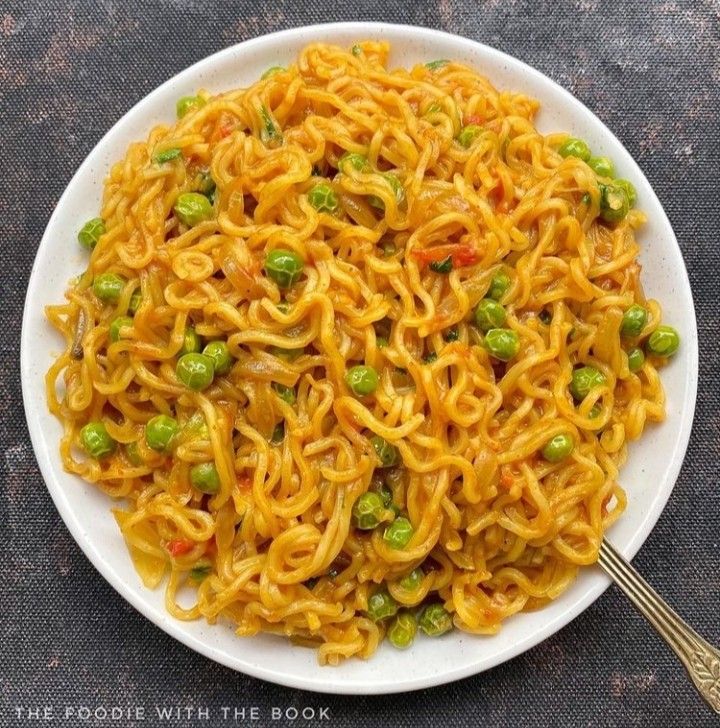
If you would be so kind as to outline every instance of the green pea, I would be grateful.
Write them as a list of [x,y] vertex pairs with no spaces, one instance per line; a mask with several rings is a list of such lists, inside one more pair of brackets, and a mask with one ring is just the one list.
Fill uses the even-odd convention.
[[296,393],[294,388],[286,386],[280,383],[274,382],[272,385],[272,387],[276,392],[281,399],[287,403],[291,405],[295,404],[296,400]]
[[366,365],[357,365],[349,369],[345,375],[345,379],[346,383],[355,394],[359,396],[371,395],[377,388],[379,381],[378,375],[374,368]]
[[558,434],[549,440],[542,449],[542,454],[545,459],[552,463],[558,463],[569,455],[574,448],[574,443],[572,437],[567,434]]
[[387,442],[386,440],[378,435],[375,435],[369,439],[382,467],[391,467],[398,463],[399,457],[399,453],[396,447]]
[[274,428],[270,438],[270,443],[275,445],[280,444],[283,440],[285,436],[285,429],[284,422],[280,422]]
[[178,353],[178,356],[182,356],[189,353],[196,353],[201,351],[202,347],[202,342],[200,336],[198,335],[193,327],[188,326],[185,330],[182,345]]
[[386,589],[382,588],[373,593],[368,599],[367,614],[374,621],[379,621],[395,615],[398,609],[398,605]]
[[353,506],[352,512],[357,528],[364,530],[371,530],[377,527],[383,518],[386,508],[380,493],[369,491],[358,497]]
[[178,359],[176,366],[176,374],[179,380],[187,387],[195,391],[203,390],[211,384],[215,375],[213,360],[209,357],[203,354],[193,352],[185,354]]
[[438,358],[438,353],[433,351],[424,356],[422,360],[424,364],[430,364],[435,362]]
[[115,317],[111,323],[109,329],[109,335],[112,342],[117,342],[121,337],[121,329],[133,326],[133,319],[127,316]]
[[207,357],[211,359],[213,363],[215,375],[225,375],[231,370],[233,363],[233,358],[229,350],[227,343],[223,341],[217,340],[208,343],[204,348],[202,353]]
[[338,159],[338,170],[347,175],[351,169],[360,172],[367,172],[371,169],[368,160],[365,156],[358,153],[346,152]]
[[392,621],[387,631],[387,635],[388,639],[393,646],[399,649],[405,649],[410,646],[414,639],[417,632],[417,621],[414,615],[408,610],[403,610]]
[[426,68],[430,70],[430,71],[434,71],[439,69],[445,66],[451,62],[445,59],[438,59],[425,64]]
[[434,261],[429,264],[429,268],[433,271],[440,274],[446,274],[450,273],[453,269],[453,263],[452,256],[449,255],[444,259],[440,261]]
[[199,96],[188,95],[180,98],[176,103],[176,112],[177,118],[182,118],[191,111],[199,109],[206,104],[206,100]]
[[634,206],[637,200],[637,193],[635,188],[633,184],[629,181],[625,179],[615,179],[614,184],[624,190],[628,199],[630,207]]
[[480,126],[475,124],[471,124],[463,127],[457,137],[458,143],[465,148],[469,148],[475,140],[481,133],[484,129]]
[[77,237],[80,244],[87,249],[93,249],[102,235],[107,231],[103,220],[99,217],[88,220],[79,231]]
[[444,333],[443,337],[446,342],[451,342],[458,341],[460,337],[460,333],[457,328],[453,328],[448,330]]
[[288,288],[294,284],[300,277],[302,273],[304,264],[303,259],[293,251],[280,248],[269,251],[266,257],[264,267],[267,274],[280,288]]
[[268,352],[274,355],[289,362],[293,362],[306,352],[304,348],[291,348],[285,349],[271,345]]
[[589,146],[583,140],[575,138],[569,138],[558,149],[559,154],[563,157],[575,157],[587,162],[591,156],[591,152]]
[[179,429],[177,420],[165,414],[161,414],[155,416],[148,421],[145,428],[145,440],[148,447],[159,452],[167,452],[171,449],[173,440]]
[[401,579],[399,583],[404,590],[411,591],[415,591],[421,584],[424,578],[424,573],[421,567],[417,567]]
[[629,210],[629,202],[627,194],[623,188],[613,183],[600,185],[601,196],[600,205],[600,217],[607,222],[617,222],[623,219],[627,214]]
[[181,157],[182,153],[180,148],[170,148],[155,153],[152,158],[152,162],[159,164],[165,163]]
[[117,303],[123,289],[127,282],[125,278],[114,273],[102,273],[93,280],[93,291],[95,296],[100,300],[106,303]]
[[506,318],[506,313],[504,307],[493,299],[487,298],[482,300],[477,304],[474,315],[476,324],[483,332],[487,332],[491,329],[497,329],[504,325]]
[[324,212],[333,213],[338,210],[339,205],[339,201],[331,186],[325,183],[321,183],[314,186],[308,194],[308,200],[312,206],[319,212]]
[[637,372],[643,365],[645,360],[645,356],[642,349],[635,347],[627,352],[628,361],[628,365],[630,372]]
[[383,539],[392,549],[403,549],[411,539],[414,532],[414,528],[408,518],[401,516],[395,519],[385,530],[383,535]]
[[90,422],[83,427],[80,431],[80,438],[82,446],[86,453],[90,456],[97,459],[101,459],[112,454],[116,448],[116,442],[108,433],[105,426],[102,422]]
[[211,494],[217,493],[220,488],[220,477],[214,462],[204,462],[192,466],[190,470],[190,478],[192,486],[204,493]]
[[382,243],[381,248],[383,252],[384,257],[391,257],[397,253],[397,247],[393,240],[387,240]]
[[179,220],[190,228],[197,225],[213,217],[213,206],[205,195],[195,192],[187,192],[179,195],[174,206],[174,211]]
[[660,325],[650,336],[647,343],[647,351],[652,354],[665,357],[673,355],[679,349],[680,339],[677,330],[670,326],[666,325]]
[[133,441],[125,445],[125,451],[127,458],[131,464],[136,467],[142,466],[144,462],[137,442]]
[[142,302],[142,294],[139,288],[132,293],[128,306],[128,312],[134,316],[139,308]]
[[573,371],[570,386],[570,392],[576,401],[582,401],[593,388],[604,385],[607,381],[605,375],[595,367],[589,365],[578,368]]
[[509,288],[511,283],[511,280],[507,273],[503,271],[499,271],[493,275],[491,282],[490,287],[487,293],[487,297],[498,301],[502,298]]
[[643,307],[637,304],[633,304],[625,311],[622,318],[620,330],[622,335],[632,337],[638,337],[646,325],[648,315],[647,310]]
[[281,66],[270,66],[261,76],[261,80],[264,80],[270,77],[279,73],[285,72],[287,69]]
[[452,618],[449,612],[440,604],[435,603],[425,606],[419,616],[418,625],[421,630],[427,635],[432,637],[441,635],[452,629],[453,625]]
[[486,332],[484,341],[487,348],[492,356],[502,361],[508,361],[518,354],[520,343],[518,335],[514,330],[503,328],[493,328]]
[[362,47],[356,44],[352,46],[351,51],[352,55],[357,57],[361,55],[362,51]]
[[597,157],[591,157],[586,164],[600,177],[614,177],[614,163],[607,157],[599,156]]
[[[405,198],[405,193],[403,185],[397,176],[391,173],[384,173],[381,175],[391,188],[398,204],[402,203]],[[384,210],[385,205],[382,199],[374,195],[368,196],[368,203],[377,209]]]

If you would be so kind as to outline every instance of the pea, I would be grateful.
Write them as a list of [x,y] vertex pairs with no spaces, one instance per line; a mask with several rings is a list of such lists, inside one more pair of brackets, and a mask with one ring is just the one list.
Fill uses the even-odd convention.
[[275,346],[271,346],[269,350],[271,354],[287,361],[292,362],[305,353],[305,348],[291,348],[285,349]]
[[125,447],[125,453],[129,461],[133,466],[138,467],[143,465],[143,459],[140,453],[140,450],[137,442],[129,442]]
[[178,356],[182,356],[189,353],[196,353],[201,351],[202,347],[202,342],[199,335],[198,335],[193,327],[188,326],[185,330],[182,345],[178,353]]
[[270,443],[275,445],[280,444],[283,440],[285,436],[285,427],[283,422],[279,422],[275,427],[271,435],[270,439]]
[[213,462],[198,463],[190,468],[190,478],[192,486],[204,493],[211,494],[217,493],[220,488],[220,481],[219,474],[215,465]]
[[572,437],[567,434],[558,434],[549,440],[542,449],[542,454],[545,459],[552,463],[558,463],[569,455],[574,448],[574,443]]
[[380,494],[376,492],[370,491],[359,496],[353,506],[352,512],[357,528],[364,530],[371,530],[377,527],[383,518],[386,507]]
[[378,435],[374,435],[370,440],[373,448],[380,462],[382,467],[391,467],[397,464],[399,457],[399,453],[396,447],[387,442],[386,440]]
[[148,447],[159,452],[167,452],[171,449],[173,440],[179,429],[178,421],[173,418],[164,414],[159,414],[150,419],[146,425],[145,430],[145,440]]
[[179,195],[174,206],[174,211],[179,220],[190,228],[197,225],[213,217],[213,206],[205,195],[195,192],[187,192]]
[[352,46],[351,51],[352,55],[356,57],[360,56],[362,52],[362,47],[356,44]]
[[630,207],[634,206],[637,200],[637,193],[635,188],[633,184],[629,181],[625,179],[615,179],[614,184],[624,190],[628,199]]
[[[402,203],[405,198],[405,193],[404,188],[398,177],[391,173],[384,173],[382,176],[387,183],[391,188],[398,204]],[[368,203],[377,209],[384,210],[385,205],[382,199],[374,195],[368,196]]]
[[575,157],[587,162],[591,156],[591,152],[589,146],[583,140],[575,138],[569,138],[558,149],[559,154],[563,157]]
[[639,336],[646,324],[648,315],[647,310],[643,307],[637,304],[633,304],[625,311],[622,318],[620,330],[622,335],[631,337],[635,337]]
[[287,69],[284,67],[275,65],[277,66],[272,66],[267,69],[261,76],[261,80],[264,80],[270,77],[279,73],[285,72]]
[[339,204],[337,196],[330,185],[325,183],[321,183],[314,186],[310,191],[308,195],[308,200],[314,209],[320,212],[324,212],[333,213],[338,210]]
[[502,298],[509,288],[511,283],[511,280],[507,273],[503,271],[498,271],[493,277],[486,297],[498,301]]
[[634,373],[638,371],[643,365],[645,360],[645,356],[642,349],[635,347],[627,352],[629,370]]
[[463,127],[457,137],[457,140],[460,145],[465,148],[469,148],[484,129],[480,126],[475,124],[471,124]]
[[415,591],[421,584],[424,578],[424,573],[421,567],[417,567],[400,580],[399,584],[404,590],[411,591]]
[[293,251],[279,248],[270,251],[267,255],[264,266],[266,272],[269,277],[276,282],[279,287],[284,288],[288,288],[294,284],[300,277],[302,273],[304,264],[303,259]]
[[440,261],[434,261],[430,263],[429,268],[433,271],[440,274],[446,274],[450,273],[453,269],[453,263],[452,256],[449,255],[444,259]]
[[276,392],[281,399],[291,405],[295,404],[296,400],[296,396],[295,389],[276,382],[272,384],[272,387]]
[[199,96],[188,95],[180,98],[176,103],[176,114],[178,119],[182,118],[187,114],[204,106],[206,103],[205,99]]
[[383,539],[392,549],[403,549],[411,539],[414,532],[414,529],[410,521],[405,516],[399,516],[384,530]]
[[647,351],[652,354],[667,357],[672,355],[678,350],[680,342],[680,338],[677,330],[670,326],[666,325],[660,325],[650,336],[647,343]]
[[600,217],[607,222],[617,222],[623,219],[627,214],[629,210],[629,202],[627,194],[623,188],[612,183],[600,185],[601,196],[600,205]]
[[570,391],[575,400],[582,401],[593,388],[604,385],[606,381],[605,375],[595,367],[590,365],[578,368],[573,371],[570,386]]
[[600,177],[614,177],[614,163],[607,157],[599,156],[597,157],[591,157],[586,164]]
[[417,632],[417,621],[414,615],[409,611],[405,610],[396,615],[388,628],[387,635],[388,639],[393,646],[399,649],[406,649],[413,641]]
[[437,70],[445,66],[451,62],[445,59],[439,59],[425,63],[425,67],[431,71]]
[[370,165],[366,157],[358,153],[346,152],[338,159],[338,170],[346,175],[352,170],[360,172],[367,172],[371,170]]
[[93,249],[102,235],[106,232],[105,224],[102,218],[98,217],[89,220],[85,223],[78,233],[77,237],[80,244],[87,249]]
[[383,257],[391,257],[397,253],[397,247],[393,240],[387,240],[382,243],[381,248],[383,252]]
[[497,329],[504,325],[506,318],[506,313],[504,307],[493,299],[487,298],[482,300],[477,304],[474,315],[476,324],[483,332],[487,332],[491,329]]
[[115,451],[117,442],[108,434],[105,425],[101,422],[90,422],[83,427],[80,431],[80,438],[82,446],[86,453],[90,456],[97,459],[101,459],[110,455]]
[[233,363],[233,358],[229,350],[227,343],[223,341],[217,340],[208,343],[204,348],[202,353],[213,361],[215,375],[225,375],[231,370]]
[[109,329],[109,335],[112,342],[117,342],[121,337],[121,329],[133,326],[133,319],[127,316],[115,317],[111,323]]
[[155,153],[152,158],[152,161],[157,164],[162,164],[175,159],[179,158],[182,154],[181,149],[177,148],[170,148]]
[[209,357],[203,354],[193,352],[185,354],[178,359],[176,366],[176,374],[179,380],[187,387],[195,391],[203,390],[211,384],[215,375],[213,360]]
[[484,341],[487,348],[492,356],[502,361],[508,361],[514,357],[518,353],[520,346],[518,334],[513,330],[502,328],[493,328],[486,332]]
[[124,277],[114,273],[102,273],[93,280],[93,292],[98,299],[106,303],[117,303],[118,300],[127,281]]
[[142,294],[140,289],[136,289],[132,294],[128,306],[128,312],[134,316],[139,308],[142,302]]
[[452,618],[449,612],[440,604],[430,604],[424,607],[419,617],[418,624],[419,628],[428,636],[439,636],[451,630],[453,625]]
[[373,367],[364,365],[356,365],[349,369],[345,375],[345,379],[346,383],[354,393],[359,396],[371,395],[377,388],[379,381],[378,375]]
[[382,588],[373,593],[368,599],[367,614],[374,621],[379,621],[395,615],[398,609],[398,605],[386,589]]

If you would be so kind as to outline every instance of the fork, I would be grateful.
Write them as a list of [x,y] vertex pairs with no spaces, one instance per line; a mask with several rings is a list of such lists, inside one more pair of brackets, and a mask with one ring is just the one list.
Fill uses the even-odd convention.
[[598,564],[614,581],[655,628],[680,659],[701,696],[716,713],[720,714],[720,652],[701,637],[656,593],[640,575],[606,539],[602,541],[599,551]]

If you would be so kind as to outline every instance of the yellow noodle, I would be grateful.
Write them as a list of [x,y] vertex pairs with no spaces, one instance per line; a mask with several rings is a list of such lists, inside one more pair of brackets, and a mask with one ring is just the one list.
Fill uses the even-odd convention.
[[[450,611],[458,629],[492,635],[511,614],[542,606],[568,588],[580,565],[594,563],[604,530],[622,513],[626,499],[617,479],[630,440],[640,437],[647,422],[664,419],[664,397],[655,356],[631,374],[620,330],[623,310],[637,302],[650,312],[642,338],[658,327],[662,311],[641,290],[634,232],[645,218],[636,210],[614,226],[601,222],[598,178],[585,163],[556,153],[564,134],[542,136],[532,123],[539,104],[524,95],[498,91],[474,70],[459,64],[387,70],[387,44],[365,41],[356,54],[324,43],[308,46],[293,65],[246,88],[214,96],[201,92],[205,104],[170,126],[158,126],[113,166],[106,182],[101,214],[106,226],[83,276],[71,285],[64,305],[48,307],[47,316],[68,344],[47,375],[48,406],[65,426],[60,448],[65,467],[126,503],[115,515],[139,573],[149,588],[166,579],[166,609],[178,619],[229,619],[241,636],[267,631],[316,648],[322,664],[372,655],[386,628],[366,617],[368,598],[381,582],[403,607],[438,601]],[[511,276],[503,304],[521,350],[507,365],[492,359],[472,322],[474,309],[501,268]],[[206,340],[225,339],[236,361],[201,394],[185,388],[175,375],[175,363],[189,324]],[[384,479],[414,528],[407,546],[397,550],[382,538],[391,508],[375,531],[358,530],[351,514],[356,499]],[[179,193],[197,190],[203,173],[217,184],[212,218],[188,229],[172,211]],[[281,247],[297,252],[305,262],[302,279],[285,292],[262,272],[266,252]],[[159,412],[175,417],[182,427],[171,454],[156,453],[144,443],[144,425]],[[81,454],[80,429],[100,420],[119,445],[113,455],[98,461]],[[343,381],[350,365],[371,364],[380,374],[375,395],[357,399]],[[568,392],[574,366],[592,363],[607,381],[576,404]],[[116,304],[104,304],[93,295],[91,281],[102,272],[116,272],[127,281]],[[307,199],[320,171],[341,202],[338,213],[317,212]],[[216,494],[204,495],[190,485],[190,467],[199,462],[214,462],[221,483]],[[560,463],[548,463],[538,451],[557,434],[571,434],[576,448]],[[368,439],[377,434],[396,447],[403,464],[383,471]],[[127,311],[135,291],[143,301],[120,341],[109,340],[110,322]],[[434,250],[469,257],[444,276],[431,271],[426,255]],[[345,151],[365,155],[368,167],[335,171]],[[455,140],[467,123],[483,129],[469,149]],[[183,154],[173,162],[155,163],[153,155],[177,147]],[[72,356],[80,319],[90,322],[82,333],[82,358]],[[403,586],[401,579],[420,564],[424,572],[416,586]],[[273,383],[296,388],[294,404],[279,398]],[[381,173],[391,171],[405,192],[399,199]],[[283,421],[286,435],[277,443],[271,433]],[[278,355],[278,349],[304,349],[298,357]],[[191,605],[183,593],[189,583],[197,587]],[[443,338],[454,327],[457,340]]]

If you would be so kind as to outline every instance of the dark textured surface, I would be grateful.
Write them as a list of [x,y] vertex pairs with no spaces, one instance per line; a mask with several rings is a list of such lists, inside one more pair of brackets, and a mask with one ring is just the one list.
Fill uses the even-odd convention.
[[[693,726],[716,725],[716,720],[700,701],[673,656],[614,588],[564,630],[528,653],[492,671],[454,684],[401,697],[345,698],[302,693],[258,681],[213,664],[168,637],[134,611],[99,576],[73,542],[55,510],[36,467],[23,418],[18,373],[20,314],[33,257],[48,217],[75,169],[105,131],[148,91],[189,64],[228,45],[273,30],[322,21],[361,19],[399,21],[445,29],[489,44],[525,60],[571,90],[616,133],[647,174],[669,216],[680,241],[694,291],[700,335],[700,394],[688,456],[669,505],[635,562],[652,583],[715,643],[720,643],[720,495],[718,297],[720,242],[717,237],[720,129],[720,6],[717,1],[624,3],[599,0],[569,2],[375,1],[277,0],[271,3],[167,0],[163,2],[17,2],[0,0],[0,250],[2,254],[2,343],[0,352],[3,468],[0,516],[4,553],[0,645],[0,726],[35,725],[25,709],[52,706],[58,725],[155,725],[155,705],[209,706],[211,719],[172,719],[170,725],[234,725],[233,714],[223,723],[219,706],[245,707],[247,725],[291,725],[283,720],[272,721],[271,707],[329,707],[327,725],[476,726]],[[66,706],[145,707],[145,720],[61,721]],[[259,721],[250,721],[250,706],[257,706]]]

